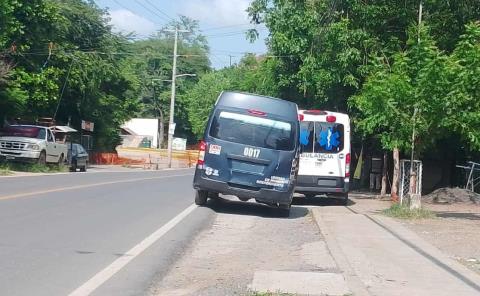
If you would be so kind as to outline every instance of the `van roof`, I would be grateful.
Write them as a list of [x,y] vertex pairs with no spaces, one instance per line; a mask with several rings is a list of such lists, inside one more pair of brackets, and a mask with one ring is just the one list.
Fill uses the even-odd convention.
[[247,93],[239,92],[224,91],[220,95],[215,106],[222,106],[246,109],[251,109],[264,112],[268,114],[272,114],[286,118],[287,120],[296,121],[298,120],[298,109],[297,104],[277,98]]

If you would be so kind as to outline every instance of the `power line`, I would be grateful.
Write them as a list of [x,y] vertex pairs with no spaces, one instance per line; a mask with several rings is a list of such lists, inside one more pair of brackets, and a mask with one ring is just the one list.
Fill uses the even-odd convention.
[[66,86],[68,82],[69,77],[73,64],[75,60],[73,58],[70,64],[70,66],[68,70],[67,75],[64,82],[59,99],[57,105],[55,112],[53,116],[53,119],[55,119],[60,106],[61,102]]
[[204,32],[207,31],[221,30],[226,28],[241,27],[249,25],[253,25],[249,23],[243,23],[245,24],[230,25],[226,26],[210,27],[202,30],[200,30]]
[[168,18],[173,21],[175,21],[174,17],[173,19],[172,17],[161,10],[155,5],[148,0],[144,0],[145,2],[151,6],[157,11]]
[[227,64],[229,63],[223,60],[215,54],[214,53],[210,53],[210,56],[222,65],[225,66],[229,65]]
[[[127,7],[121,3],[117,0],[113,0],[113,2],[114,2],[119,6],[126,10],[131,12],[133,14],[137,16],[142,17],[139,14]],[[155,24],[156,23],[150,20],[148,21],[150,21]]]
[[158,17],[164,21],[168,22],[171,20],[159,14],[154,11],[153,11],[149,8],[139,1],[138,0],[134,0],[134,1],[148,11],[149,13]]
[[[216,37],[229,36],[233,36],[247,33],[248,30],[239,30],[241,31],[236,31],[224,32],[208,35],[202,35],[205,37]],[[258,31],[256,32],[261,32],[266,31],[266,28],[261,28],[256,30]]]

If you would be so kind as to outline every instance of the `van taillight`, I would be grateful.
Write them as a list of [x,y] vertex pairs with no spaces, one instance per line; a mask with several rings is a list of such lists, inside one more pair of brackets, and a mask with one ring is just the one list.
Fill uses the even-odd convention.
[[330,123],[336,122],[336,117],[332,115],[329,115],[326,117],[326,121]]
[[298,114],[298,119],[299,121],[303,121],[304,119],[304,115],[302,114]]
[[350,153],[347,153],[345,160],[346,164],[345,171],[345,177],[349,177],[350,175],[350,169],[351,157]]
[[199,153],[198,158],[197,165],[203,165],[204,163],[205,152],[207,147],[207,145],[204,140],[200,141],[199,149]]
[[266,116],[266,113],[262,111],[250,109],[249,108],[248,112],[253,115],[258,116]]

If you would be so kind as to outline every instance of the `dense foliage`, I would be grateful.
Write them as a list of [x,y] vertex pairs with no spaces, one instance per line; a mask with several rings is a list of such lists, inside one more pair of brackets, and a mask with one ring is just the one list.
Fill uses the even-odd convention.
[[[349,112],[353,116],[355,129],[367,139],[372,139],[388,150],[398,148],[407,153],[410,148],[413,125],[417,135],[415,141],[420,152],[440,141],[456,138],[472,150],[480,150],[480,93],[478,80],[480,69],[480,24],[480,3],[475,0],[444,1],[423,0],[423,26],[418,26],[419,0],[294,0],[253,0],[248,10],[252,23],[265,25],[270,32],[267,39],[268,53],[262,56],[246,55],[238,65],[212,71],[208,57],[209,47],[197,21],[182,17],[166,26],[187,29],[192,32],[179,37],[178,74],[195,74],[197,77],[182,77],[177,80],[177,102],[175,107],[176,135],[187,138],[192,142],[201,137],[206,119],[219,93],[224,90],[237,90],[279,97],[297,102],[303,108],[321,108]],[[90,0],[0,0],[0,119],[52,117],[78,128],[81,119],[96,122],[96,150],[112,150],[119,142],[119,126],[131,117],[138,116],[157,118],[166,126],[170,101],[173,41],[173,34],[163,31],[141,40],[113,33],[108,23],[108,12],[101,10]],[[253,30],[246,36],[254,39],[259,35]]]
[[138,96],[140,88],[139,80],[126,56],[117,54],[124,51],[130,46],[127,39],[113,34],[108,24],[105,12],[101,10],[92,2],[85,2],[77,0],[45,0],[23,1],[10,0],[2,2],[0,32],[0,43],[3,49],[3,64],[14,65],[0,91],[0,118],[19,117],[24,120],[34,121],[40,117],[54,117],[59,122],[70,122],[79,129],[81,119],[95,122],[96,149],[109,150],[119,143],[119,126],[139,110]]
[[[475,33],[480,27],[472,22],[480,19],[480,2],[472,0],[447,1],[423,0],[423,29],[418,33],[419,0],[396,1],[392,0],[363,1],[359,0],[305,0],[295,1],[273,0],[254,0],[248,11],[253,22],[265,24],[271,30],[267,42],[271,54],[277,56],[271,78],[279,91],[276,95],[294,100],[303,107],[316,107],[344,111],[353,114],[356,129],[362,131],[365,137],[380,140],[383,148],[390,149],[398,148],[406,152],[410,149],[412,130],[415,124],[417,131],[416,142],[421,151],[438,140],[450,137],[460,138],[473,149],[478,149],[479,109],[478,103],[480,99],[473,78],[479,69],[475,59],[479,44]],[[255,32],[250,32],[250,37],[255,37]],[[413,119],[414,109],[418,111]]]

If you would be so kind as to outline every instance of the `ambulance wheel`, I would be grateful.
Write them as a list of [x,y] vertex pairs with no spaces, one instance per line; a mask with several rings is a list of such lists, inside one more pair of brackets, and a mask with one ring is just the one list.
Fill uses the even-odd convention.
[[208,197],[208,191],[202,190],[196,190],[195,199],[195,204],[201,206],[205,205],[207,201]]

